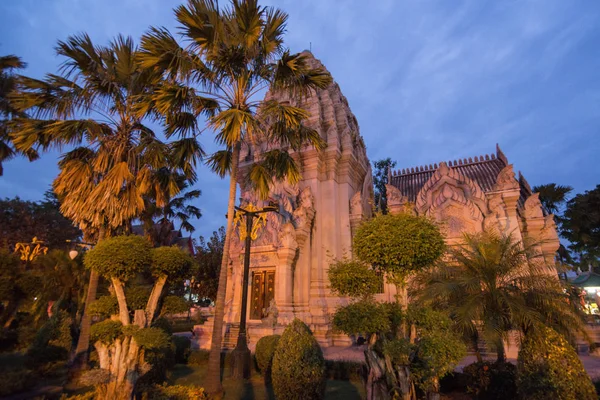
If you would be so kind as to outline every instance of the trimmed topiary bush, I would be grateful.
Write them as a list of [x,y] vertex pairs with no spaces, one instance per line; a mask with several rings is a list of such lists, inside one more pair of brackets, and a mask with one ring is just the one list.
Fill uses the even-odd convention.
[[324,398],[325,384],[325,364],[322,351],[309,329],[301,320],[295,319],[285,330],[278,342],[273,359],[271,376],[275,395],[278,400],[318,400]]
[[153,260],[152,255],[152,248],[148,240],[143,237],[135,235],[129,236],[118,236],[102,240],[92,249],[87,252],[84,258],[84,265],[89,269],[93,269],[103,276],[113,278],[117,278],[124,282],[127,281],[150,266]]
[[533,400],[543,399],[590,400],[598,398],[593,384],[572,346],[557,332],[544,326],[536,327],[535,333],[528,333],[522,343],[518,358],[517,386],[519,396],[524,399]]
[[98,341],[108,345],[112,343],[116,339],[122,335],[123,331],[123,326],[121,322],[109,320],[107,320],[91,325],[90,336],[91,342],[94,343]]
[[280,338],[280,335],[271,335],[260,338],[256,345],[255,354],[255,358],[258,369],[266,376],[270,374],[273,358],[277,344]]

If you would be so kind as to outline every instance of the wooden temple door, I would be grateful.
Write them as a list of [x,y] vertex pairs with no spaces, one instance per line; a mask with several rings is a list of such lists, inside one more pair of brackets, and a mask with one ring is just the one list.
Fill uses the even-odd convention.
[[275,271],[258,271],[252,273],[251,307],[250,314],[250,319],[262,319],[266,317],[267,309],[269,306],[271,301],[274,297],[274,291]]

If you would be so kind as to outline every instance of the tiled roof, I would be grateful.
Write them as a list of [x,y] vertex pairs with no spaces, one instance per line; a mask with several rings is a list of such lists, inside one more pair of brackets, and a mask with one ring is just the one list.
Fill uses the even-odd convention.
[[[447,162],[448,166],[458,171],[463,175],[476,182],[484,192],[492,191],[496,182],[498,175],[502,169],[508,165],[507,159],[498,146],[495,154],[486,155],[472,158],[451,161]],[[418,194],[427,181],[431,178],[439,164],[434,164],[411,168],[403,169],[392,172],[388,178],[391,185],[399,189],[402,194],[407,197],[410,202],[415,202]],[[528,196],[531,195],[531,190],[523,177],[519,174],[519,181],[521,188],[521,197],[520,201],[521,205]]]

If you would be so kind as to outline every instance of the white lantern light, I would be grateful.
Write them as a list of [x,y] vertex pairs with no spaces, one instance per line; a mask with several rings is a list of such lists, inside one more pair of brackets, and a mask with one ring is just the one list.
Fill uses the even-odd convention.
[[69,252],[69,256],[73,261],[78,255],[78,251],[76,250],[72,250],[70,251]]

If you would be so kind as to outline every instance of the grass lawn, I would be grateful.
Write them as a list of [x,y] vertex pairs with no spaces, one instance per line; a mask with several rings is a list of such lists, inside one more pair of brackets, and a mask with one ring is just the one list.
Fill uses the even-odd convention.
[[[228,371],[224,371],[223,383],[225,394],[224,399],[233,400],[252,400],[275,399],[270,385],[265,384],[264,379],[260,374],[254,371],[250,379],[246,381],[238,381],[233,379]],[[327,380],[325,400],[357,400],[365,398],[364,386],[362,382],[354,380]],[[176,385],[190,385],[203,386],[205,380],[207,369],[206,364],[197,366],[177,364],[171,372],[169,380],[169,384]]]

